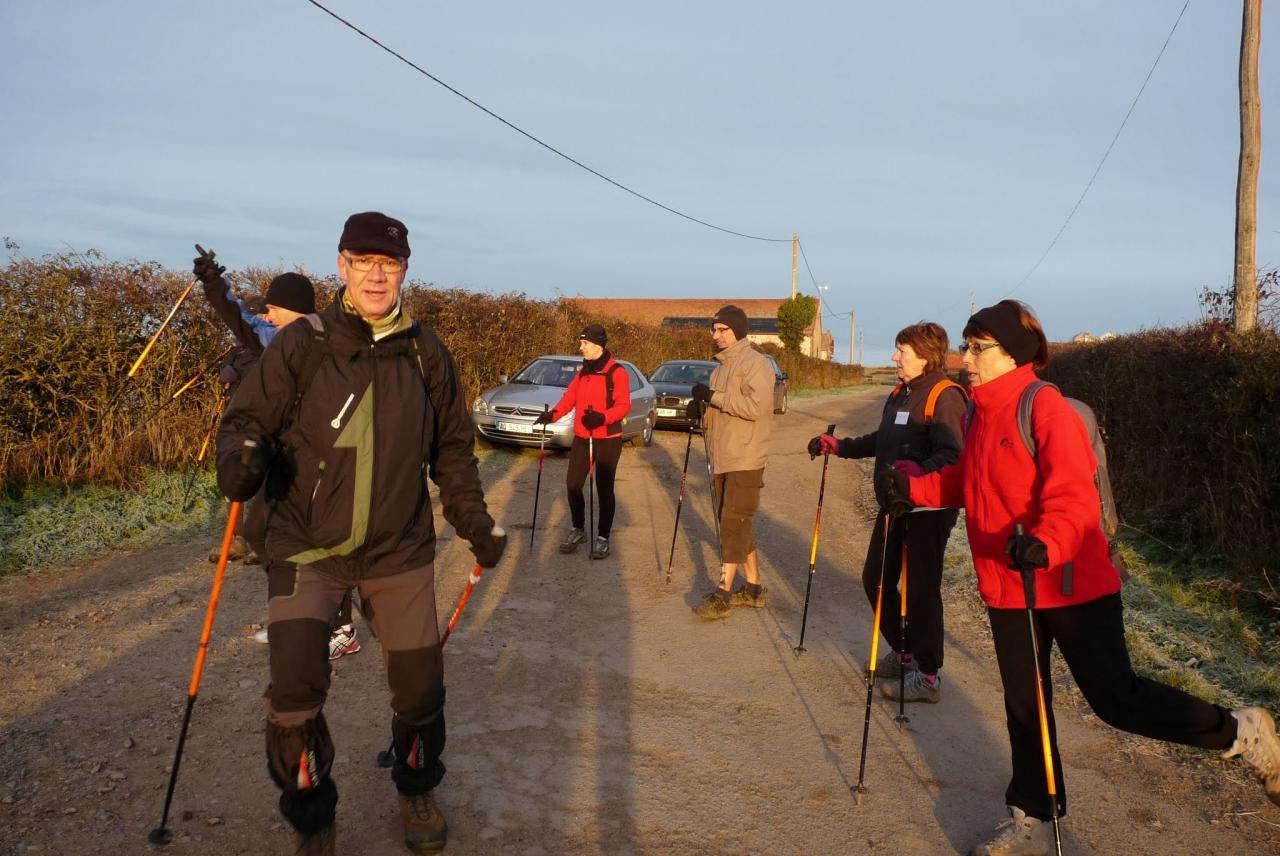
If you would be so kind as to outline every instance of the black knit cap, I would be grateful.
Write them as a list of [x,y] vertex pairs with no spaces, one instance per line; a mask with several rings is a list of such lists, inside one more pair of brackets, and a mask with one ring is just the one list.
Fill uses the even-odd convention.
[[988,332],[1014,360],[1017,365],[1021,366],[1033,362],[1039,350],[1040,343],[1036,334],[1024,327],[1020,320],[1020,306],[1015,300],[1006,299],[992,306],[983,308],[970,317],[968,323]]
[[407,258],[411,255],[407,237],[407,229],[401,221],[379,212],[364,212],[351,215],[345,222],[339,245],[339,251],[347,250],[357,253],[376,253],[399,258]]
[[588,324],[579,335],[579,339],[586,340],[595,344],[601,347],[605,346],[607,342],[607,334],[604,327],[599,324]]
[[739,341],[746,339],[748,332],[748,321],[746,313],[741,308],[731,304],[723,307],[716,313],[713,320],[728,327],[732,330]]
[[302,314],[309,314],[315,311],[314,287],[311,281],[301,274],[291,272],[279,275],[272,279],[263,298],[265,304],[278,306]]

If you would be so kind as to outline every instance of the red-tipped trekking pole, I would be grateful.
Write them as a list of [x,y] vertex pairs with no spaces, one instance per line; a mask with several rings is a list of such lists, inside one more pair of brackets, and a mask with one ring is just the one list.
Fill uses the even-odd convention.
[[[1015,558],[1011,558],[1011,568],[1018,570],[1022,576],[1035,672],[1037,705],[1052,825],[1057,856],[1061,856],[1062,852],[1058,816],[1058,804],[1055,773],[1049,729],[1047,705],[1044,694],[1044,681],[1040,665],[1038,637],[1034,615],[1036,592],[1035,568],[1026,568]],[[1024,535],[1022,524],[1015,524],[1016,535]]]
[[[816,566],[816,558],[818,546],[827,471],[830,453],[824,451],[818,503],[811,545],[811,552],[807,575],[806,588],[799,643],[794,650],[798,654],[806,652],[803,644],[807,622],[807,617],[811,588]],[[828,426],[826,434],[833,436],[836,427],[834,423]]]
[[856,802],[860,805],[866,790],[864,779],[871,712],[880,633],[885,564],[887,560],[887,550],[891,516],[887,511],[884,515],[883,531],[882,558],[872,628],[872,640],[867,678],[867,689],[858,781],[853,790]]
[[232,501],[222,542],[218,561],[187,697],[187,704],[176,749],[175,757],[164,803],[160,825],[149,833],[148,840],[151,844],[164,845],[170,842],[173,836],[166,826],[193,709],[197,696],[207,652],[221,588],[242,504]]
[[670,583],[671,573],[680,515],[686,485],[693,433],[691,426],[687,438],[686,450],[678,496],[672,540],[665,582]]

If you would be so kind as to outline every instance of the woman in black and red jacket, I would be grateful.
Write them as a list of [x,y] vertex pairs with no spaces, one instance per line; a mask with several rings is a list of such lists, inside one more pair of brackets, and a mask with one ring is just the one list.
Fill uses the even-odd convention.
[[556,421],[571,411],[575,412],[574,433],[566,482],[573,526],[560,546],[561,553],[572,553],[587,537],[584,531],[585,509],[583,487],[592,465],[588,452],[594,452],[595,485],[599,496],[599,516],[596,537],[590,547],[590,558],[603,559],[610,553],[609,538],[615,509],[614,480],[622,445],[622,423],[630,409],[630,385],[627,373],[606,348],[607,336],[605,329],[599,324],[588,324],[579,336],[579,349],[584,361],[581,369],[571,382],[564,395],[551,411],[539,416],[538,422],[544,424]]

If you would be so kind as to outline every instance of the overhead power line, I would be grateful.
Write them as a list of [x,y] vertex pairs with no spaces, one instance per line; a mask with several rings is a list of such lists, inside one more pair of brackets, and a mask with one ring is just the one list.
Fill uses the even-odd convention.
[[689,221],[723,233],[750,240],[781,243],[791,241],[791,237],[775,238],[753,235],[722,227],[677,210],[637,191],[615,180],[558,149],[519,127],[437,77],[315,0],[307,1],[337,21],[456,96],[526,138],[585,171],[623,191],[663,210]]
[[1137,104],[1155,71],[1189,5],[1190,0],[1186,0],[1180,12],[1137,93],[1111,141],[1092,175],[1061,226],[1038,260],[1021,280],[1004,296],[1009,297],[1023,286],[1039,268],[1059,240],[1089,191],[1124,129]]

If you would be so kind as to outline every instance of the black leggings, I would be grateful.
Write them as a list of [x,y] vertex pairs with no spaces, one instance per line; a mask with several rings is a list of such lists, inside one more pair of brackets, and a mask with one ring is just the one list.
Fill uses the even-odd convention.
[[[614,480],[622,446],[621,436],[594,440],[596,501],[599,505],[598,536],[607,538],[611,530],[615,509]],[[583,487],[586,481],[588,469],[588,440],[575,436],[571,448],[566,483],[573,527],[581,529],[585,528],[585,503]]]
[[[1234,744],[1237,723],[1227,710],[1164,684],[1134,675],[1125,643],[1121,597],[1118,593],[1077,605],[1034,611],[1054,762],[1060,813],[1066,814],[1066,800],[1052,707],[1052,688],[1049,676],[1049,652],[1055,640],[1084,698],[1099,718],[1112,727],[1159,740],[1220,751]],[[1006,803],[1042,820],[1050,820],[1028,619],[1026,609],[988,609],[1001,676],[1011,748],[1013,775],[1006,792]]]
[[880,581],[882,555],[884,563],[884,583],[880,631],[893,650],[904,653],[904,643],[901,637],[901,603],[899,588],[903,542],[905,536],[908,563],[907,608],[908,636],[905,652],[912,654],[925,674],[936,674],[943,664],[944,626],[941,585],[945,548],[951,531],[958,517],[958,511],[950,509],[912,513],[899,518],[891,524],[887,553],[883,552],[883,509],[876,521],[865,560],[862,580],[869,601],[874,608]]

